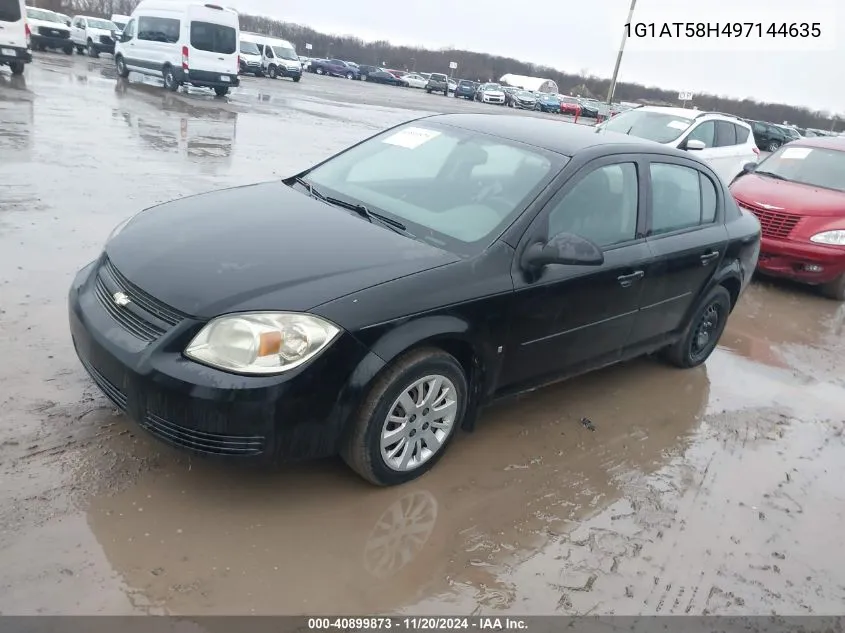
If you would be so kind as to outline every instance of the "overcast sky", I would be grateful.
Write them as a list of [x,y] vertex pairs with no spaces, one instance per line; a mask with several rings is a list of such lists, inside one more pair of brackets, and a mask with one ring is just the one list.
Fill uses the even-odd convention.
[[[385,0],[229,0],[237,10],[268,15],[330,33],[355,35],[367,40],[384,39],[400,44],[424,45],[430,48],[453,47],[504,55],[573,72],[585,71],[603,77],[611,76],[631,0],[544,0],[526,4],[511,0],[406,0],[396,3]],[[837,11],[833,0],[638,0],[633,21],[755,20],[766,23],[789,21],[821,22],[822,39],[793,39],[761,45],[754,40],[728,42],[709,37],[691,42],[628,39],[620,72],[619,81],[631,81],[666,88],[777,102],[845,113],[845,44],[844,7]],[[835,50],[805,50],[811,47]],[[736,50],[739,46],[758,50]]]

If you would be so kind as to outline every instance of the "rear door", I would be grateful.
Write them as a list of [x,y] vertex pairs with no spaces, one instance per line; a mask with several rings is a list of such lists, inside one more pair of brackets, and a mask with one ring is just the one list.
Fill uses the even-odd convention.
[[[26,36],[24,0],[0,0],[0,46],[4,46],[18,48],[27,48]],[[12,57],[11,51],[3,54]]]
[[190,50],[190,68],[197,70],[231,75],[238,73],[238,52],[239,32],[236,14],[222,9],[215,9],[204,6],[202,7],[190,7],[188,35]]
[[694,162],[674,157],[662,156],[649,161],[646,174],[650,181],[646,235],[648,244],[654,256],[645,274],[639,311],[631,338],[633,344],[644,343],[676,331],[684,326],[686,316],[716,270],[725,253],[728,237],[724,222],[724,207],[723,188],[708,172],[699,169]]

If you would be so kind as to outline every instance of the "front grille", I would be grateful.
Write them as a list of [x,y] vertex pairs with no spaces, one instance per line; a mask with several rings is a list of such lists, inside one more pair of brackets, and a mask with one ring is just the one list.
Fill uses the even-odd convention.
[[148,431],[163,441],[175,446],[185,448],[204,453],[219,455],[242,456],[258,455],[264,451],[265,437],[252,435],[243,436],[209,433],[183,427],[154,414],[148,412],[140,425]]
[[61,29],[56,29],[40,26],[38,28],[38,34],[44,36],[67,39],[69,36],[69,31]]
[[100,43],[110,46],[114,44],[114,40],[110,36],[104,35],[100,35],[99,37]]
[[740,206],[754,214],[759,220],[761,227],[761,232],[764,237],[775,238],[787,238],[800,220],[800,216],[761,208],[756,206],[745,203],[739,203]]
[[[95,293],[101,305],[110,316],[129,333],[146,342],[153,342],[188,316],[159,301],[133,284],[123,276],[109,260],[105,259],[98,272],[95,284]],[[119,292],[125,294],[130,301],[126,306],[119,306],[114,299],[114,295]]]
[[106,378],[86,360],[80,358],[83,365],[95,383],[101,390],[115,405],[119,410],[126,411],[127,397],[121,390]]

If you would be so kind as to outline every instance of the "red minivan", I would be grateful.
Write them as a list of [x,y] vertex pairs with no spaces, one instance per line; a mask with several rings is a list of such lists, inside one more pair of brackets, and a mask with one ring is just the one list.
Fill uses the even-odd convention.
[[762,230],[762,245],[757,267],[759,272],[818,286],[825,295],[840,301],[845,300],[845,138],[834,137],[803,138],[785,145],[758,164],[749,163],[731,185],[730,190],[738,204],[758,217]]

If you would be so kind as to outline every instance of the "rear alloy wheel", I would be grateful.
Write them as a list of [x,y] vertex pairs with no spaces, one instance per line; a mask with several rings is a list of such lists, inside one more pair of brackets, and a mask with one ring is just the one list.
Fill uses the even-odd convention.
[[845,272],[839,276],[839,277],[819,287],[823,295],[831,299],[839,301],[845,301]]
[[346,79],[350,80],[354,79],[354,74],[350,72],[345,75]]
[[358,412],[351,432],[341,450],[342,457],[352,469],[375,485],[386,486],[401,484],[417,478],[434,466],[459,428],[465,411],[468,389],[463,369],[454,357],[436,348],[426,348],[413,351],[397,360],[374,384]]
[[116,59],[116,67],[118,75],[122,78],[127,78],[129,74],[129,71],[122,56],[118,56]]
[[318,67],[315,71],[315,73],[319,75],[323,75],[324,74],[324,70],[322,68]]
[[722,286],[717,286],[709,292],[696,308],[690,321],[680,340],[663,351],[663,356],[674,365],[681,368],[693,368],[705,362],[715,348],[725,328],[731,307],[731,298],[729,292]]
[[168,90],[172,92],[178,91],[180,85],[176,77],[172,67],[169,66],[165,68],[163,77],[164,83],[164,87]]

